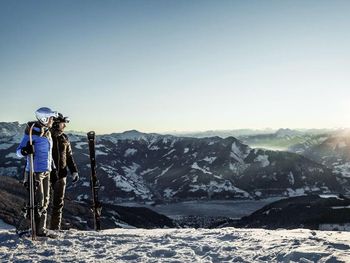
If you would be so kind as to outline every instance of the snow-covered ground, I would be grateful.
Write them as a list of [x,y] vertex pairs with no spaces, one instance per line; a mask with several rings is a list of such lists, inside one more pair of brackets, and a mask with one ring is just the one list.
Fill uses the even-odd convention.
[[140,229],[122,229],[104,230],[99,232],[70,230],[60,232],[60,237],[56,239],[49,239],[43,238],[34,242],[29,238],[21,239],[17,237],[13,230],[0,230],[0,262],[132,262],[170,262],[174,263],[193,262],[350,262],[350,232],[313,231],[304,229],[271,231],[258,229],[246,229],[224,228],[222,229],[154,229],[150,230]]

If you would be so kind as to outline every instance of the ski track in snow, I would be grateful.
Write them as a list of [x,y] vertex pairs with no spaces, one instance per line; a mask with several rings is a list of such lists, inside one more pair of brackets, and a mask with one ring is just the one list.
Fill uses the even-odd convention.
[[316,231],[303,229],[287,230],[274,230],[223,228],[221,229],[118,229],[104,230],[99,232],[71,230],[61,231],[59,239],[49,239],[43,238],[34,242],[29,238],[18,238],[13,230],[0,229],[0,262],[7,262],[150,262],[241,262],[350,262],[350,232]]

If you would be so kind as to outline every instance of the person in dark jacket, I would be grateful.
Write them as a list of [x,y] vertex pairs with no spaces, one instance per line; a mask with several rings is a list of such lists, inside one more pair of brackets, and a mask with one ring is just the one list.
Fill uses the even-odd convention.
[[79,180],[78,170],[75,162],[73,156],[71,145],[67,135],[64,132],[66,125],[69,121],[69,117],[63,117],[62,113],[58,113],[58,117],[54,119],[54,122],[51,131],[52,132],[53,146],[52,154],[56,169],[51,172],[51,184],[53,193],[52,204],[51,224],[50,227],[53,230],[57,230],[61,229],[62,213],[63,208],[64,204],[64,200],[66,184],[66,179],[68,172],[67,167],[72,175],[72,182],[75,183]]
[[[47,216],[47,210],[49,203],[50,185],[49,180],[50,180],[49,176],[53,166],[52,155],[52,140],[49,128],[53,125],[53,119],[58,116],[57,112],[51,110],[51,108],[43,107],[36,110],[35,115],[38,121],[28,122],[24,135],[16,151],[17,155],[20,157],[27,157],[27,161],[25,171],[24,185],[28,185],[28,177],[30,169],[30,161],[28,155],[33,154],[33,171],[36,184],[35,197],[35,203],[36,207],[35,212],[35,223],[38,236],[49,236],[46,226]],[[30,143],[29,132],[32,128],[32,146]]]

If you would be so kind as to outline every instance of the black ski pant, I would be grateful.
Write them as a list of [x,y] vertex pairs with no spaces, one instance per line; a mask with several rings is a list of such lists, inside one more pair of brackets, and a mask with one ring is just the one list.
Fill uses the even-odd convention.
[[52,204],[51,223],[50,228],[53,230],[57,230],[61,229],[62,213],[63,208],[64,204],[64,200],[66,185],[66,177],[65,177],[58,179],[52,186],[53,193],[52,194]]

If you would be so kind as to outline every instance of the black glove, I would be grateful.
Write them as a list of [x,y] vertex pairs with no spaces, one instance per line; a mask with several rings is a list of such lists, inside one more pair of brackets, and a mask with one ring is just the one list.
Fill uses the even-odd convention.
[[21,153],[23,156],[27,156],[27,155],[35,153],[34,152],[34,146],[30,144],[30,142],[28,141],[26,146],[21,149]]
[[50,174],[50,181],[53,186],[58,179],[59,179],[57,170],[55,169],[53,169]]

